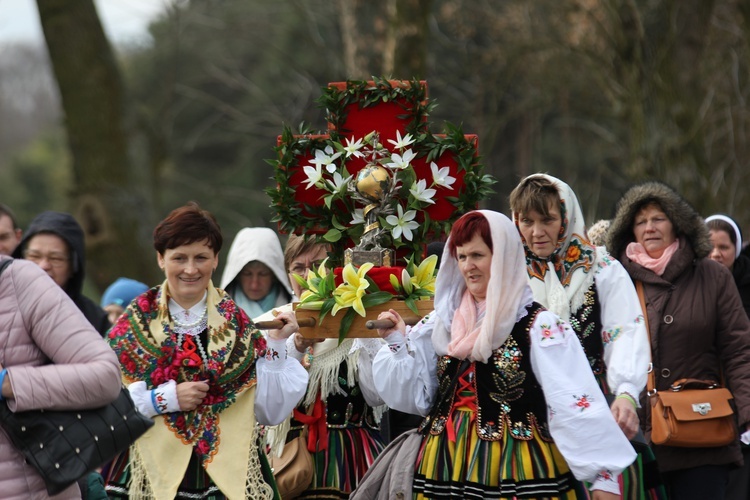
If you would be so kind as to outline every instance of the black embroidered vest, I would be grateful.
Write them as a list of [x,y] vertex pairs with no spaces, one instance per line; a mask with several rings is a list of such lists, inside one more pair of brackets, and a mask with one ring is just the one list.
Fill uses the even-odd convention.
[[601,333],[602,326],[601,319],[601,310],[595,283],[594,282],[584,295],[584,301],[581,307],[571,315],[569,322],[576,334],[583,348],[592,370],[603,391],[608,394],[606,382],[606,367],[603,358],[603,343]]
[[[339,366],[338,379],[339,388],[344,393],[329,394],[324,402],[327,427],[340,429],[364,427],[376,430],[380,428],[374,416],[373,409],[366,402],[357,382],[352,388],[347,385],[348,364],[343,360]],[[291,429],[299,428],[302,424],[292,417]],[[301,403],[297,409],[304,414],[307,408]]]
[[467,371],[473,385],[477,409],[476,422],[476,433],[482,440],[497,441],[503,439],[505,428],[510,436],[516,439],[532,440],[534,427],[544,440],[552,442],[547,423],[547,406],[541,387],[533,373],[529,356],[530,348],[529,330],[543,307],[535,302],[528,309],[528,314],[516,324],[506,342],[494,352],[487,363],[474,362],[443,356],[438,361],[437,374],[439,382],[437,400],[430,412],[419,427],[420,432],[438,435],[444,431],[455,397],[457,378]]

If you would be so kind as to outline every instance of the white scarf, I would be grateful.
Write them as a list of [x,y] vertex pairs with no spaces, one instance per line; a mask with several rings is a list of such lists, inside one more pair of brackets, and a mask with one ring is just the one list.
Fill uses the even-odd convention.
[[[489,281],[486,294],[486,310],[479,334],[469,357],[471,361],[487,362],[493,351],[497,349],[506,341],[517,321],[526,314],[525,308],[532,302],[532,296],[527,281],[523,247],[517,231],[513,224],[506,216],[494,211],[479,210],[487,219],[490,225],[493,250]],[[455,311],[460,305],[466,284],[455,258],[449,254],[450,236],[444,248],[440,267],[436,280],[435,313],[438,317],[438,322],[432,336],[436,353],[441,356],[447,354],[447,347],[451,340],[450,330]]]
[[[521,235],[526,255],[528,277],[535,300],[566,321],[583,305],[585,294],[592,284],[594,279],[593,267],[599,253],[602,258],[607,254],[603,247],[597,248],[591,244],[586,233],[585,225],[580,205],[575,194],[567,184],[556,178],[545,174],[535,174],[529,177],[542,177],[554,183],[558,190],[561,204],[562,232],[554,252],[546,259],[539,258],[529,248],[526,242]],[[517,228],[519,214],[513,212],[513,218]]]

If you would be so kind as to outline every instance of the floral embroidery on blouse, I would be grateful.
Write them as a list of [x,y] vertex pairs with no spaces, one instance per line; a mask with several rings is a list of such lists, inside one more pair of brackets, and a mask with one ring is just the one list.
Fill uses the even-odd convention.
[[575,401],[570,406],[575,409],[580,407],[580,413],[589,408],[594,399],[590,396],[586,394],[580,395],[582,396],[572,395]]
[[597,480],[610,481],[614,481],[614,477],[615,477],[611,470],[606,469],[602,471],[597,475]]
[[634,322],[637,324],[640,324],[644,322],[645,320],[644,316],[643,314],[639,314],[636,318]]
[[541,329],[541,339],[542,341],[549,340],[553,340],[557,337],[555,337],[550,325],[542,324],[544,325],[540,325]]
[[602,340],[604,344],[616,341],[615,340],[619,337],[622,332],[622,328],[618,326],[618,327],[614,328],[610,330],[602,330]]
[[265,351],[265,359],[268,361],[272,361],[276,360],[280,358],[280,355],[278,351],[270,347],[267,347]]
[[597,268],[598,270],[603,269],[612,265],[614,260],[608,253],[603,254],[605,255],[601,255],[597,263]]

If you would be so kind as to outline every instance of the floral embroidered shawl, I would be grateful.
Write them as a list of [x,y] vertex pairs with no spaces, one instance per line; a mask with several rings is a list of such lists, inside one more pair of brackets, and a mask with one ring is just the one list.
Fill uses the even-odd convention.
[[[583,304],[585,293],[593,282],[592,268],[596,260],[597,250],[590,242],[586,233],[585,224],[580,205],[574,192],[567,184],[556,178],[545,174],[535,174],[529,177],[542,177],[553,183],[559,190],[562,224],[556,249],[548,259],[539,258],[531,251],[522,235],[521,236],[526,254],[527,270],[534,299],[565,320]],[[519,226],[519,213],[513,213],[514,223]],[[554,273],[549,271],[554,268]]]
[[[168,308],[169,291],[166,280],[162,285],[151,289],[134,300],[108,334],[108,341],[119,357],[123,380],[127,384],[143,379],[151,390],[170,379],[178,383],[188,381],[208,381],[209,391],[203,404],[193,411],[169,413],[156,417],[157,423],[138,443],[135,455],[145,457],[146,468],[153,467],[161,449],[179,453],[181,460],[170,456],[172,469],[171,475],[177,477],[177,486],[182,477],[179,471],[182,464],[186,469],[191,453],[198,453],[203,466],[221,489],[225,491],[216,466],[226,460],[218,460],[223,452],[230,452],[237,447],[239,441],[243,442],[242,448],[256,446],[247,439],[233,435],[242,428],[247,435],[253,434],[250,424],[254,427],[254,388],[256,380],[255,362],[266,348],[265,340],[246,315],[226,293],[213,287],[210,282],[207,292],[208,340],[205,350],[208,358],[205,368],[202,364],[196,366],[177,349],[177,335],[174,331]],[[151,483],[159,483],[158,473],[149,478]],[[256,455],[252,450],[237,450],[237,454],[242,452]],[[232,457],[235,462],[241,462],[240,455]]]

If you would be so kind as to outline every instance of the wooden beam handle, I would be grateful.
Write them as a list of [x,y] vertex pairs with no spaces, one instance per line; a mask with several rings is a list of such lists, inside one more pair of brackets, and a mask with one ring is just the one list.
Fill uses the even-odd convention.
[[[391,320],[385,319],[387,320],[368,320],[365,324],[366,329],[386,329],[394,327],[395,325]],[[421,318],[415,317],[406,317],[402,318],[407,326],[414,326],[419,322]]]
[[[272,320],[254,322],[256,328],[263,330],[277,329],[281,329],[284,325],[283,321],[276,319]],[[298,318],[298,323],[300,327],[313,327],[317,324],[315,318],[308,317],[306,318]]]

